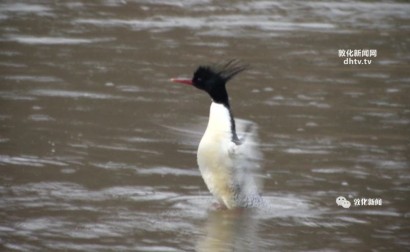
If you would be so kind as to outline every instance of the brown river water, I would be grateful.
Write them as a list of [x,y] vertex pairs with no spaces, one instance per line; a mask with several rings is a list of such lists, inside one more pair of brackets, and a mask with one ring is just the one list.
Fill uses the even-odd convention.
[[[25,1],[1,0],[0,8],[0,251],[410,251],[410,245],[410,153],[410,3],[403,1],[269,1],[155,0],[57,1],[41,0]],[[190,76],[198,65],[234,58],[247,62],[251,67],[231,81],[228,87],[235,116],[257,123],[264,183],[263,195],[272,208],[258,211],[238,211],[218,210],[212,207],[213,199],[200,176],[196,163],[196,149],[206,125],[211,98],[197,89],[168,82],[171,77]],[[338,205],[336,200],[340,195],[346,198]]]

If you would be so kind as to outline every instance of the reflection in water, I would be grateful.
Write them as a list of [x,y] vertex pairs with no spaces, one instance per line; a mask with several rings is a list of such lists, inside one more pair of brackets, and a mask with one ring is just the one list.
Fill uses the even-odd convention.
[[197,243],[197,251],[213,251],[217,252],[224,251],[261,251],[258,247],[259,242],[257,235],[258,220],[254,215],[254,211],[250,210],[244,210],[236,209],[238,210],[214,211],[209,211],[207,219],[204,229],[205,231],[205,236]]
[[[359,1],[355,2],[325,1],[238,1],[226,3],[197,0],[167,1],[163,0],[119,1],[32,1],[25,3],[5,0],[0,3],[0,245],[4,251],[190,251],[196,249],[266,251],[363,251],[372,250],[403,251],[410,247],[407,231],[409,180],[410,79],[408,71],[410,4],[400,1]],[[167,83],[170,77],[190,72],[200,63],[218,61],[229,58],[238,58],[251,65],[251,70],[228,85],[235,116],[257,123],[263,155],[261,165],[264,182],[264,198],[273,205],[268,211],[239,213],[209,210],[213,200],[203,182],[196,165],[196,149],[205,127],[210,101],[206,95]],[[370,65],[344,65],[338,49],[377,49],[378,53]],[[383,206],[353,206],[347,210],[336,205],[334,200],[341,195],[354,203],[354,198],[382,198]]]
[[[292,195],[284,196],[265,196],[264,199],[267,203],[266,208],[252,209],[220,210],[208,210],[206,220],[202,231],[202,235],[197,242],[196,247],[197,251],[259,251],[270,250],[278,245],[284,245],[284,243],[293,241],[282,240],[274,236],[270,237],[268,242],[261,239],[261,234],[267,231],[263,230],[268,228],[269,232],[279,232],[283,224],[280,220],[287,219],[294,219],[298,225],[317,225],[313,219],[318,218],[326,212],[326,209],[316,209],[305,201]],[[335,222],[327,226],[339,226]]]

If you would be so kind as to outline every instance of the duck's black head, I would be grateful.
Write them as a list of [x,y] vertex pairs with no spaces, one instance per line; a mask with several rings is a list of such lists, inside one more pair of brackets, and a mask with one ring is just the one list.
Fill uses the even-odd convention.
[[226,89],[226,84],[232,77],[246,69],[248,65],[243,65],[237,60],[228,60],[230,61],[225,61],[218,64],[205,66],[199,66],[195,72],[193,77],[191,80],[185,79],[171,79],[171,81],[186,84],[192,85],[208,93],[211,97],[214,102],[223,104],[229,107],[229,100],[228,95]]

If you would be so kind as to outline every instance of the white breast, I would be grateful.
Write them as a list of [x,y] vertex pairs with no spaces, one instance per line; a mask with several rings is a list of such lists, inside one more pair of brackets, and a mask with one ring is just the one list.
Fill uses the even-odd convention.
[[229,110],[223,104],[212,103],[210,109],[210,113],[208,125],[199,145],[197,158],[199,169],[208,188],[213,195],[217,198],[219,202],[230,208],[238,207],[244,204],[244,198],[246,198],[251,194],[257,195],[257,190],[251,174],[242,163],[241,155],[242,145],[238,146],[232,142],[231,121]]

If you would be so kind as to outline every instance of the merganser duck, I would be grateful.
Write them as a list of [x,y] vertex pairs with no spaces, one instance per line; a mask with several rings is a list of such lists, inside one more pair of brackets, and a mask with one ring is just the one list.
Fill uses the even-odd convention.
[[170,79],[173,82],[191,85],[209,94],[212,100],[207,128],[200,142],[197,153],[197,162],[202,176],[206,185],[211,193],[215,196],[219,203],[219,207],[231,209],[240,208],[248,208],[259,207],[263,202],[258,190],[258,179],[254,176],[254,172],[258,166],[249,161],[258,157],[254,155],[256,146],[252,145],[251,137],[248,137],[252,127],[248,125],[245,130],[245,135],[240,139],[237,134],[236,126],[229,100],[226,84],[230,79],[247,68],[247,65],[242,64],[237,60],[230,60],[215,65],[199,66],[195,72],[192,79],[176,78]]

